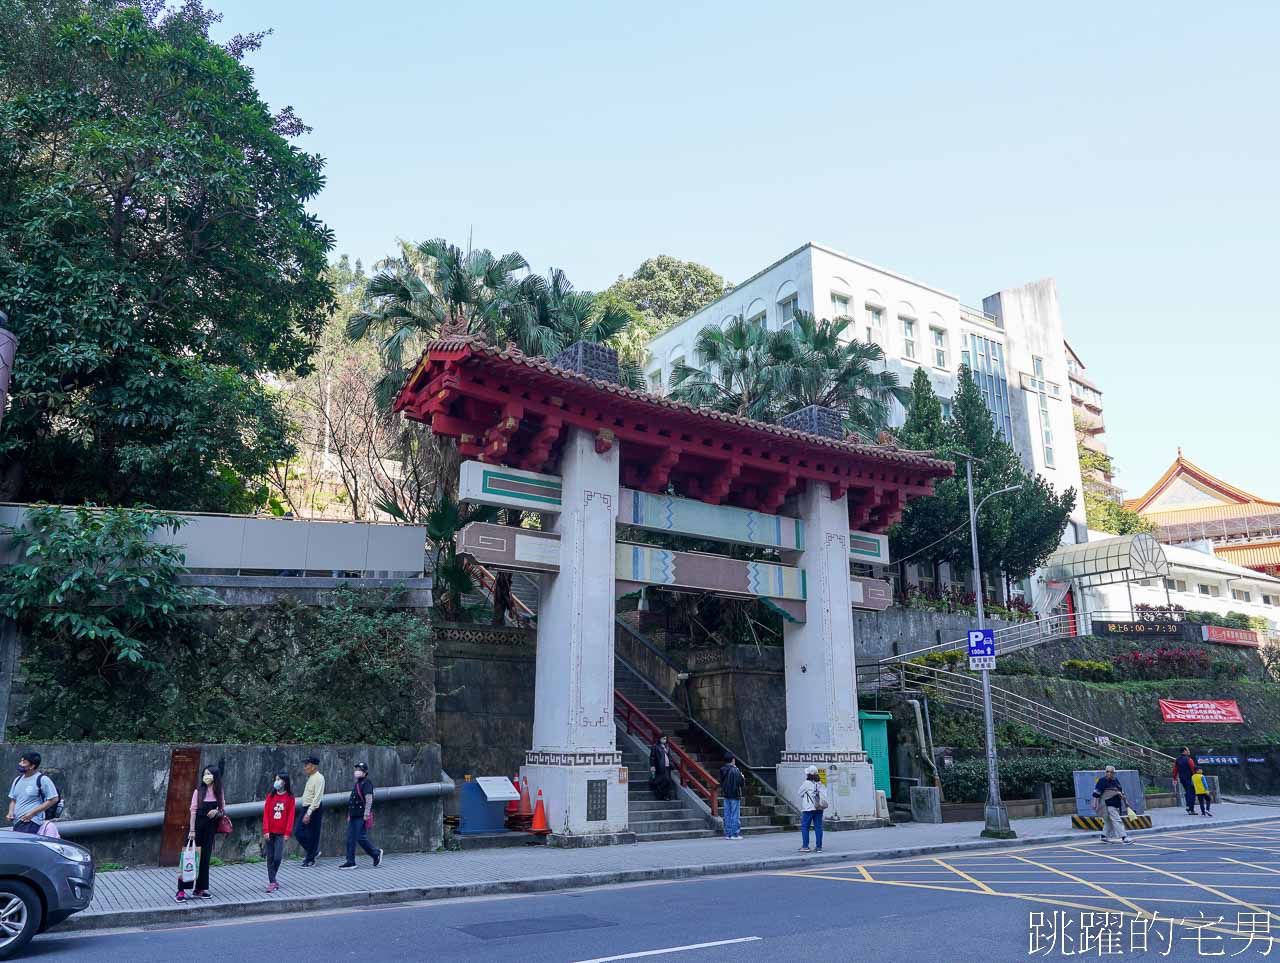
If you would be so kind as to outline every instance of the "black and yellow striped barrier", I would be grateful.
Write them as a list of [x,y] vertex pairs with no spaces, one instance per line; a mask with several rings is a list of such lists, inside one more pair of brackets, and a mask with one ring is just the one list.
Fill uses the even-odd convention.
[[[1084,830],[1103,831],[1104,827],[1104,818],[1096,816],[1090,816],[1072,815],[1072,828]],[[1127,829],[1147,829],[1152,828],[1152,821],[1149,815],[1133,815],[1122,817],[1122,821]]]

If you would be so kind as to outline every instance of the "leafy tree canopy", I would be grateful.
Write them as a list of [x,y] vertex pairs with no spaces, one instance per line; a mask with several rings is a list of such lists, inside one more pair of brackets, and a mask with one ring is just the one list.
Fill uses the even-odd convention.
[[709,268],[692,261],[684,261],[668,255],[661,255],[646,259],[629,277],[620,277],[600,295],[607,304],[617,302],[636,313],[636,321],[618,341],[619,350],[625,358],[639,364],[645,363],[645,348],[651,339],[718,298],[728,289],[724,279]]
[[1114,465],[1110,455],[1090,448],[1084,444],[1084,435],[1077,427],[1077,447],[1084,491],[1084,501],[1088,526],[1092,529],[1120,535],[1154,532],[1154,525],[1137,512],[1127,508],[1111,496],[1101,479],[1114,474]]
[[260,44],[260,34],[217,45],[207,35],[217,17],[191,1],[170,12],[153,0],[136,7],[106,0],[0,0],[0,281],[0,303],[20,341],[0,443],[0,496],[66,502],[137,503],[196,510],[245,510],[260,501],[267,469],[288,450],[284,422],[266,376],[305,369],[333,296],[324,272],[332,235],[304,206],[323,187],[322,160],[293,146],[287,137],[306,130],[288,108],[273,116],[254,89],[252,73],[239,59]]

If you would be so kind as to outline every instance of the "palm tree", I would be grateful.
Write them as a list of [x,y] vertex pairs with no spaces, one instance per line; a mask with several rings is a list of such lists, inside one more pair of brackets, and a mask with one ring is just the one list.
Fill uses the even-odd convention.
[[679,364],[673,369],[670,396],[676,400],[761,421],[775,421],[777,393],[783,386],[782,371],[777,362],[779,354],[787,351],[783,344],[789,336],[784,332],[771,332],[759,325],[746,322],[737,315],[723,328],[711,324],[700,331],[695,342],[695,351],[702,367]]
[[797,311],[784,339],[780,339],[775,346],[775,366],[783,387],[779,402],[780,415],[812,405],[819,405],[839,411],[848,430],[874,434],[886,428],[894,400],[905,406],[910,396],[910,391],[900,385],[897,376],[884,368],[884,353],[877,344],[859,341],[846,334],[853,322],[849,317],[818,320],[810,313]]

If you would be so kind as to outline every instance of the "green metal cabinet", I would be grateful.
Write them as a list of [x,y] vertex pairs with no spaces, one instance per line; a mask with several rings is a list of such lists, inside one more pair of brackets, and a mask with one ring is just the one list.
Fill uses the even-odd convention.
[[889,766],[888,722],[892,717],[891,713],[859,710],[859,719],[863,748],[867,754],[874,768],[875,788],[885,792],[887,799],[891,799],[892,795]]

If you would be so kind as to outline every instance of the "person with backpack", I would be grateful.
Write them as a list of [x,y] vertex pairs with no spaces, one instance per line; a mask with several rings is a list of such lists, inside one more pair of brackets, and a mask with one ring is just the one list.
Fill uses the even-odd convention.
[[215,765],[202,769],[200,782],[192,796],[190,811],[188,843],[194,842],[198,853],[198,869],[194,884],[189,884],[179,876],[176,902],[183,903],[187,900],[186,891],[188,884],[193,886],[192,898],[211,899],[212,895],[209,890],[209,875],[215,840],[218,833],[229,833],[232,827],[226,813],[221,769]]
[[745,780],[741,770],[737,767],[735,757],[730,753],[725,755],[725,763],[719,774],[720,789],[723,805],[723,818],[726,840],[739,840],[743,838],[741,834],[741,806]]
[[1211,795],[1207,780],[1202,771],[1198,767],[1192,776],[1193,786],[1202,816],[1212,816],[1211,809]]
[[26,834],[39,834],[46,819],[53,819],[60,815],[63,807],[57,788],[49,777],[40,771],[42,758],[39,752],[29,751],[21,756],[17,766],[18,774],[11,786],[9,797],[8,820],[14,823],[13,831]]
[[381,865],[384,850],[373,847],[366,836],[373,824],[373,809],[374,787],[368,776],[368,764],[361,762],[354,765],[354,785],[348,800],[348,819],[346,839],[346,861],[337,868],[348,869],[356,867],[355,856],[357,843],[371,858],[375,868]]
[[801,852],[810,852],[809,845],[810,827],[814,831],[816,846],[814,852],[822,852],[823,824],[823,812],[829,807],[829,796],[826,787],[822,784],[817,767],[812,765],[806,768],[805,780],[799,792],[802,814],[801,824],[802,842]]
[[1187,814],[1195,814],[1195,789],[1193,783],[1193,775],[1198,767],[1198,763],[1188,747],[1184,746],[1180,754],[1175,760],[1172,773],[1173,778],[1179,782],[1183,790]]
[[279,889],[277,875],[284,856],[284,846],[293,825],[295,801],[288,772],[281,770],[276,776],[264,803],[263,820],[264,853],[267,863],[268,879],[267,892],[272,893]]

